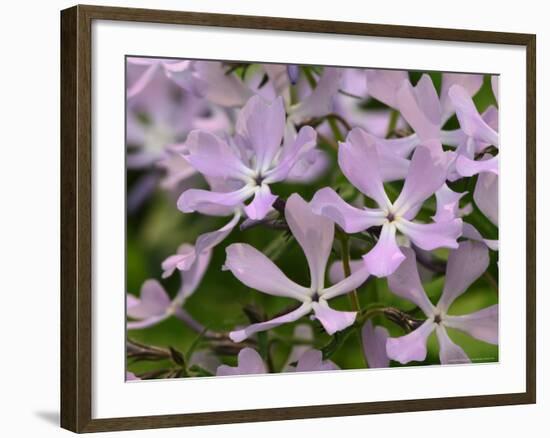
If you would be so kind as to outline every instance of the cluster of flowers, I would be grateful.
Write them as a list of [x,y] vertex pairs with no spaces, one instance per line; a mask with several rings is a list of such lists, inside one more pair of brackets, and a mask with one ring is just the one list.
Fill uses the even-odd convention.
[[[423,74],[413,86],[408,72],[400,71],[265,64],[226,64],[221,62],[143,58],[127,58],[127,161],[129,168],[162,168],[164,173],[148,172],[129,192],[128,209],[137,208],[158,181],[167,190],[178,191],[177,208],[183,213],[228,217],[225,226],[198,236],[193,245],[185,243],[162,263],[163,279],[179,271],[182,279],[180,291],[172,299],[157,280],[146,280],[139,296],[127,295],[128,330],[148,327],[173,316],[201,332],[201,326],[184,308],[186,300],[199,287],[214,251],[235,228],[282,222],[302,249],[309,269],[310,284],[298,284],[287,277],[271,259],[246,242],[227,245],[224,268],[245,285],[265,294],[290,298],[298,302],[290,312],[231,331],[227,338],[241,346],[237,367],[214,363],[213,374],[226,375],[268,372],[263,358],[245,342],[257,334],[310,316],[331,336],[356,326],[361,332],[364,355],[370,367],[387,367],[392,359],[403,364],[426,359],[428,338],[435,330],[442,364],[467,363],[471,358],[448,336],[446,328],[458,329],[479,340],[498,345],[498,304],[459,317],[448,313],[451,304],[488,270],[491,251],[498,251],[498,241],[487,239],[466,218],[476,207],[492,225],[498,226],[498,109],[492,105],[480,115],[472,99],[484,82],[484,76],[443,73],[439,94],[429,74]],[[409,332],[399,337],[391,337],[385,327],[373,325],[365,309],[335,310],[328,303],[335,297],[354,293],[371,277],[386,278],[390,292],[417,305],[426,318],[410,320]],[[326,172],[331,158],[320,145],[336,148],[338,169],[361,196],[350,203],[331,187],[320,187],[309,201],[296,192],[284,200],[273,185],[286,182],[314,182]],[[441,248],[448,248],[443,293],[435,306],[423,288],[417,260]],[[318,350],[297,345],[282,371],[330,370],[339,368]],[[328,260],[337,244],[347,247],[354,236],[369,237],[373,242],[360,259],[350,260],[347,252],[329,269],[330,286],[326,281]],[[459,205],[468,192],[454,192],[448,185],[470,177],[473,203]],[[429,218],[418,214],[434,196],[436,209]],[[371,98],[383,104],[366,112],[361,106]],[[448,120],[456,114],[460,128],[444,129]],[[388,183],[401,181],[399,193],[388,192]],[[497,77],[493,77],[491,90],[498,101]],[[202,176],[209,188],[197,188],[197,175]]]

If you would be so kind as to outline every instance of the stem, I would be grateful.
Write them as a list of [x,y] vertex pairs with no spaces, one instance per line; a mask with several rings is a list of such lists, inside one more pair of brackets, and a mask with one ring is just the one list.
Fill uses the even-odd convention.
[[399,112],[395,109],[391,111],[390,118],[386,135],[386,138],[389,138],[394,132],[396,128],[399,116]]
[[[349,277],[351,274],[350,258],[349,249],[349,241],[346,235],[340,234],[340,240],[342,247],[342,259],[343,269],[345,277]],[[360,311],[360,302],[358,296],[357,290],[353,289],[348,295],[350,299],[350,302],[354,311]]]
[[[349,244],[349,240],[347,236],[343,233],[338,233],[340,237],[340,241],[342,246],[342,261],[345,278],[351,275],[350,259]],[[353,310],[360,313],[360,303],[357,291],[357,289],[353,289],[348,295]],[[363,353],[363,346],[361,328],[359,324],[356,329],[356,333],[361,353],[365,366],[365,367],[369,367],[365,356]]]

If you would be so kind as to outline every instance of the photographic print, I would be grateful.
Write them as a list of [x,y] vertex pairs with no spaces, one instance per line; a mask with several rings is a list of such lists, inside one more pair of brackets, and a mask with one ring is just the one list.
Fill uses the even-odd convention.
[[331,372],[354,369],[478,364],[499,361],[498,195],[499,191],[498,74],[412,71],[314,65],[276,64],[126,56],[126,380],[212,377],[270,373]]

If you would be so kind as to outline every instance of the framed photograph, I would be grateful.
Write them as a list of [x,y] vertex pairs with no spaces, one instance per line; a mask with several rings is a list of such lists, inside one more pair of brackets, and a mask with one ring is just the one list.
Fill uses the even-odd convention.
[[61,427],[77,432],[152,428],[535,403],[535,35],[401,26],[86,6],[76,6],[61,12],[61,198],[62,202]]

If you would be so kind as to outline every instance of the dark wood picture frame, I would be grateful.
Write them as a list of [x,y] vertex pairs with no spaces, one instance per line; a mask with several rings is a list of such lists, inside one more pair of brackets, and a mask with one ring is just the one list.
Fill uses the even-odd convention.
[[[536,67],[536,36],[531,34],[510,33],[340,22],[265,17],[88,6],[80,5],[61,11],[61,426],[75,432],[88,432],[295,419],[491,406],[535,403],[536,399],[536,201],[535,183],[536,179]],[[527,185],[526,287],[527,295],[526,348],[526,392],[520,393],[313,406],[222,412],[100,419],[92,419],[92,292],[91,283],[92,219],[91,78],[91,25],[93,20],[110,20],[305,32],[500,44],[525,46],[527,83],[526,101]]]

